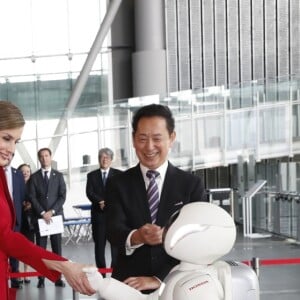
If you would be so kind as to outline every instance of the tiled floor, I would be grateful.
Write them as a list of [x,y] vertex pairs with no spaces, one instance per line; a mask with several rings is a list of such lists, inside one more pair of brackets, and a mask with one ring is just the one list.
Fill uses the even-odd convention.
[[[300,287],[299,283],[300,271],[300,265],[269,265],[271,266],[261,265],[258,270],[260,289],[260,300],[300,300]],[[239,236],[232,251],[225,257],[227,258],[239,261],[250,260],[255,257],[259,259],[263,264],[264,260],[274,259],[278,261],[283,258],[300,258],[300,245],[299,245],[293,241],[277,237],[273,237],[261,239],[252,239]]]
[[[279,265],[277,266],[261,266],[259,270],[260,294],[260,300],[300,300],[300,265]],[[250,260],[254,257],[258,257],[261,260],[272,258],[300,258],[300,245],[291,241],[276,237],[260,239],[255,239],[245,238],[239,233],[234,247],[230,253],[224,257],[227,259],[238,261]],[[36,279],[32,279],[32,282],[17,292],[17,300],[36,300],[41,299],[48,300],[97,299],[96,296],[89,297],[81,295],[74,295],[70,287],[61,288],[55,287],[50,281],[46,281],[46,288],[41,290],[36,288]],[[77,245],[70,244],[64,246],[63,254],[74,261],[80,261],[86,263],[94,263],[93,246],[93,242],[84,242],[80,241]],[[119,299],[122,300],[131,300],[129,299]]]

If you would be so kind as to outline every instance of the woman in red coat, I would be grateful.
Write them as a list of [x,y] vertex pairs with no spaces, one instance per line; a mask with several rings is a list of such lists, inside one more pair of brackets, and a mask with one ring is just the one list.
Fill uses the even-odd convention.
[[41,248],[32,243],[21,234],[13,231],[15,220],[15,213],[12,200],[9,193],[3,168],[9,163],[15,151],[15,145],[20,140],[25,122],[20,111],[16,106],[9,102],[0,100],[0,300],[9,300],[14,299],[9,295],[8,282],[9,268],[8,257],[13,257],[31,266],[44,276],[53,281],[56,281],[62,272],[68,283],[77,291],[84,294],[91,295],[95,292],[90,286],[84,272],[82,270],[83,264],[73,263],[62,257]]

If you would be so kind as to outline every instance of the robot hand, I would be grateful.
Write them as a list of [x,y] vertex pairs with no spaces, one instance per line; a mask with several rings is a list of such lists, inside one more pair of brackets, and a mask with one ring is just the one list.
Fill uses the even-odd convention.
[[85,267],[84,269],[83,267],[83,272],[85,272],[89,281],[90,284],[93,289],[97,291],[101,290],[103,283],[103,278],[101,274],[98,271],[96,267]]
[[106,300],[118,300],[122,299],[139,300],[153,300],[158,298],[149,298],[148,296],[141,293],[137,290],[119,281],[112,278],[103,278],[101,274],[98,271],[96,267],[87,267],[82,269],[86,274],[90,284],[93,289],[97,291],[102,298]]

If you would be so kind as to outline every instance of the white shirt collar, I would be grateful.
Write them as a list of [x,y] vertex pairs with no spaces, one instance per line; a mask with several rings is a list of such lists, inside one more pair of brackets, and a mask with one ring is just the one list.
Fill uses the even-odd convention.
[[[163,184],[165,177],[168,165],[168,160],[166,160],[159,168],[155,169],[156,171],[160,173],[160,177],[159,175],[158,178]],[[145,165],[140,164],[141,171],[145,182],[147,183],[149,182],[149,178],[146,176],[146,172],[150,169],[144,166]]]
[[51,167],[47,169],[41,168],[43,175],[45,174],[45,171],[48,171],[48,174],[46,175],[50,176],[51,171]]
[[8,166],[3,167],[4,171],[11,173],[12,168],[11,165],[6,165]]
[[13,188],[12,173],[12,169],[11,165],[10,165],[3,167],[6,177],[8,187],[11,198],[13,198]]
[[105,170],[100,168],[102,175],[105,171],[106,175],[109,173],[110,168],[109,168]]

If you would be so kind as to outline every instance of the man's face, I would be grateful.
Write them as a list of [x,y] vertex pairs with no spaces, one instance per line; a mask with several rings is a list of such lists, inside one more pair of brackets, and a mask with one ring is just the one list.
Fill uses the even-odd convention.
[[100,168],[105,170],[109,168],[112,162],[112,160],[110,156],[105,154],[102,154],[99,159]]
[[42,150],[39,156],[39,161],[41,165],[41,167],[46,169],[51,167],[51,156],[49,152],[50,151],[45,150],[43,152]]
[[133,145],[136,151],[136,153],[139,159],[140,163],[150,169],[156,169],[162,165],[166,161],[168,156],[169,150],[172,146],[176,136],[175,132],[169,134],[167,127],[166,121],[163,117],[144,117],[139,120],[136,132],[133,137]]

